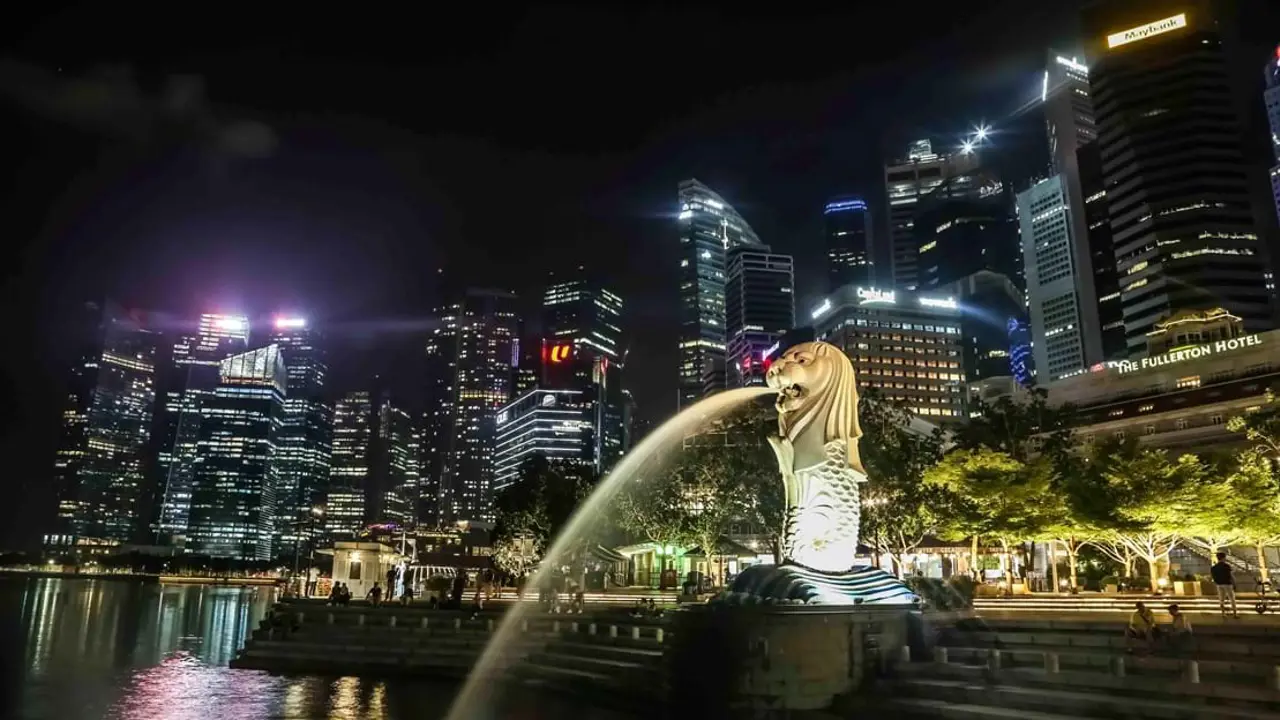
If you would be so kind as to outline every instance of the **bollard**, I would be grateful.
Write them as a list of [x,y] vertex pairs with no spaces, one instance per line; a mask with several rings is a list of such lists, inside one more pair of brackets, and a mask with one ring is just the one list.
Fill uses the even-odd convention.
[[335,615],[331,612],[327,614],[326,623],[329,625],[333,625],[335,621]]
[[661,644],[664,640],[664,628],[657,628],[655,632],[655,639],[657,643]]
[[[618,629],[616,625],[609,625],[609,637],[617,639],[618,634]],[[1278,667],[1277,670],[1280,671],[1280,667]]]
[[1270,679],[1270,685],[1273,690],[1280,690],[1280,665],[1273,668]]
[[389,627],[393,628],[397,626],[397,617],[393,615],[389,617],[388,624]]
[[523,619],[521,623],[521,631],[527,633],[529,629],[529,623],[527,619]]
[[1001,660],[1000,651],[997,649],[990,649],[988,655],[988,669],[994,671],[1000,670],[1001,666]]
[[1196,660],[1188,660],[1186,664],[1185,673],[1185,678],[1188,683],[1193,684],[1200,684],[1200,677],[1198,663]]
[[588,635],[593,636],[597,634],[597,627],[596,623],[589,623],[588,626]]
[[425,616],[421,618],[420,627],[425,630],[429,627],[429,618]]
[[631,629],[631,636],[632,640],[640,640],[640,628],[637,626],[633,626]]
[[1046,673],[1055,674],[1060,673],[1060,663],[1058,654],[1055,652],[1046,652],[1044,655],[1044,669]]
[[903,645],[900,650],[900,656],[899,658],[901,663],[907,664],[911,663],[911,650],[909,645]]
[[357,626],[365,626],[366,616],[362,613],[357,617]]
[[557,619],[557,621],[553,621],[552,626],[552,633],[560,633],[560,623]]
[[948,664],[948,651],[947,647],[937,647],[935,650],[935,661],[939,664]]
[[1112,672],[1116,677],[1126,677],[1126,671],[1124,657],[1117,657],[1113,659]]
[[296,623],[298,626],[302,626],[304,622],[304,618],[305,616],[303,612],[297,612],[296,615]]
[[576,622],[572,622],[570,625],[570,632],[576,635],[579,631],[579,624]]
[[492,633],[494,629],[494,619],[488,619],[486,623],[486,628],[488,632]]
[[454,627],[456,631],[460,631],[462,624],[462,619],[459,617],[454,619]]

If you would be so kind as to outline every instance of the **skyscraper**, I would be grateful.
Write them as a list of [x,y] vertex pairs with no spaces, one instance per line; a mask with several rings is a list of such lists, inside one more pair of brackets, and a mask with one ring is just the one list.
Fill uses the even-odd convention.
[[325,504],[325,532],[333,538],[351,537],[364,527],[366,519],[366,490],[370,484],[374,426],[373,404],[368,391],[347,392],[334,406],[333,436],[329,478]]
[[873,243],[872,216],[866,204],[861,198],[849,197],[839,197],[831,200],[824,207],[824,231],[826,242],[828,293],[849,284],[871,287],[876,282],[875,269],[872,253]]
[[73,379],[63,417],[63,438],[57,454],[55,480],[59,497],[57,534],[62,535],[57,544],[115,544],[133,541],[141,526],[147,450],[156,395],[154,377],[159,336],[114,304],[88,303],[85,308],[89,334],[86,348],[74,370]]
[[1084,203],[1094,288],[1098,302],[1098,319],[1101,335],[1102,361],[1108,361],[1126,358],[1128,354],[1115,250],[1113,243],[1106,190],[1099,147],[1096,141],[1078,148],[1077,153]]
[[694,178],[680,183],[678,191],[679,212],[678,224],[681,247],[680,271],[679,404],[684,407],[725,386],[725,304],[726,252],[737,247],[764,247],[750,226],[731,205],[709,188]]
[[494,415],[511,397],[514,369],[518,362],[520,325],[514,295],[505,291],[472,289],[462,299],[443,308],[439,313],[439,324],[427,344],[426,466],[424,473],[439,478],[438,508],[441,521],[473,520],[493,521],[492,504]]
[[[1092,284],[1092,276],[1082,277],[1075,262],[1074,224],[1069,208],[1064,175],[1055,175],[1018,194],[1017,201],[1026,274],[1035,366],[1041,382],[1048,383],[1082,371],[1099,360],[1085,355],[1085,333],[1101,338],[1100,326],[1085,324],[1082,284]],[[1097,316],[1096,301],[1093,315]]]
[[[1102,361],[1105,357],[1096,278],[1088,227],[1088,211],[1083,190],[1078,155],[1080,148],[1096,141],[1097,135],[1089,82],[1089,69],[1079,58],[1052,51],[1048,53],[1042,97],[1051,164],[1051,177],[1018,195],[1020,225],[1038,374],[1045,383]],[[1057,318],[1048,323],[1059,330],[1053,338],[1055,361],[1046,359],[1045,313]]]
[[1270,292],[1265,283],[1266,249],[1261,241],[1258,219],[1264,217],[1256,206],[1241,119],[1248,114],[1241,73],[1232,72],[1229,61],[1236,40],[1227,17],[1215,15],[1220,5],[1210,0],[1140,0],[1122,3],[1093,2],[1083,13],[1083,28],[1092,47],[1090,77],[1110,222],[1118,268],[1127,346],[1131,357],[1146,355],[1147,336],[1160,322],[1182,312],[1222,308],[1243,320],[1246,330],[1252,332],[1273,326]]
[[213,395],[220,383],[219,369],[223,360],[248,348],[249,320],[243,315],[203,314],[199,319],[195,333],[183,333],[172,348],[172,363],[167,372],[162,422],[165,435],[157,455],[158,486],[163,488],[157,524],[157,538],[179,546],[185,543],[191,499],[192,470],[196,457],[200,429],[202,400]]
[[215,390],[201,399],[198,445],[194,466],[189,518],[189,550],[199,554],[243,560],[268,560],[272,558],[276,508],[277,450],[283,423],[287,376],[280,348],[274,344],[227,358],[218,364],[219,384]]
[[1264,100],[1267,111],[1271,142],[1275,164],[1271,168],[1269,174],[1277,217],[1280,221],[1280,44],[1275,48],[1275,55],[1268,60],[1264,69],[1265,87]]
[[317,529],[310,509],[324,504],[329,478],[332,447],[333,413],[324,396],[327,367],[320,335],[305,318],[279,315],[272,319],[271,343],[279,347],[287,373],[287,384],[282,425],[276,449],[277,507],[276,547],[278,551],[293,553],[301,543],[308,543]]
[[756,249],[738,248],[728,253],[728,274],[725,293],[728,383],[735,387],[763,384],[766,367],[765,358],[787,330],[795,326],[793,262],[791,256]]
[[1017,227],[1004,186],[993,174],[981,169],[950,176],[918,200],[914,214],[917,260],[916,280],[921,290],[941,288],[978,272],[987,271],[1002,274],[1021,287],[1023,271],[1018,245]]
[[408,525],[416,515],[416,494],[410,496],[416,485],[416,462],[413,457],[414,425],[409,414],[384,393],[379,403],[375,419],[374,465],[372,479],[367,495],[368,519],[370,523]]
[[[543,334],[538,387],[547,390],[575,390],[585,393],[582,400],[590,411],[595,446],[592,458],[598,472],[606,472],[626,450],[625,401],[622,385],[625,357],[621,349],[623,299],[580,267],[575,276],[558,278],[554,276],[544,293],[542,322]],[[567,343],[572,346],[572,353],[556,362],[551,362],[550,354]],[[513,398],[520,397],[526,393],[513,393]]]
[[[924,139],[910,143],[907,158],[888,164],[885,169],[885,182],[889,208],[886,216],[889,249],[892,259],[892,280],[895,287],[913,291],[919,284],[918,267],[919,247],[915,231],[917,206],[921,198],[929,194],[948,178],[975,170],[979,163],[976,153],[944,155],[934,154],[930,140]],[[880,268],[880,274],[886,274],[886,268]]]

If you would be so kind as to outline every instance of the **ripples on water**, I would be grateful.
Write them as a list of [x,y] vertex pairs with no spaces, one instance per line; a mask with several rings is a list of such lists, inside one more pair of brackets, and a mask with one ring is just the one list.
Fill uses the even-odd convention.
[[[184,720],[188,718],[382,720],[442,718],[457,689],[453,684],[436,682],[388,682],[350,677],[281,676],[229,669],[227,664],[272,603],[275,590],[156,585],[127,581],[0,578],[0,717],[30,720],[73,720],[107,718],[122,720]],[[497,716],[515,718],[573,717],[577,720],[616,718],[615,714],[577,706],[560,697],[515,697]]]

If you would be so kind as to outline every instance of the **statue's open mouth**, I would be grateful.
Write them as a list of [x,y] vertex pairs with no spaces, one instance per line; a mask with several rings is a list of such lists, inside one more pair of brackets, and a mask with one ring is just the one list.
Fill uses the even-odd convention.
[[777,388],[778,392],[777,406],[781,409],[790,409],[799,404],[807,394],[807,390],[802,386],[792,383]]

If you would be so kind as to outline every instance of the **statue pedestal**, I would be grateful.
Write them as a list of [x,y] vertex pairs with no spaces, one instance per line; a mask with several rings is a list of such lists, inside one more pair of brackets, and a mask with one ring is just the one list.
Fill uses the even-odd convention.
[[667,653],[669,694],[674,706],[692,717],[700,712],[716,718],[727,712],[755,712],[769,710],[809,710],[830,708],[839,698],[857,693],[869,679],[885,671],[901,658],[901,648],[908,643],[908,617],[916,611],[907,606],[837,606],[733,605],[719,604],[689,607],[674,614],[671,646]]

